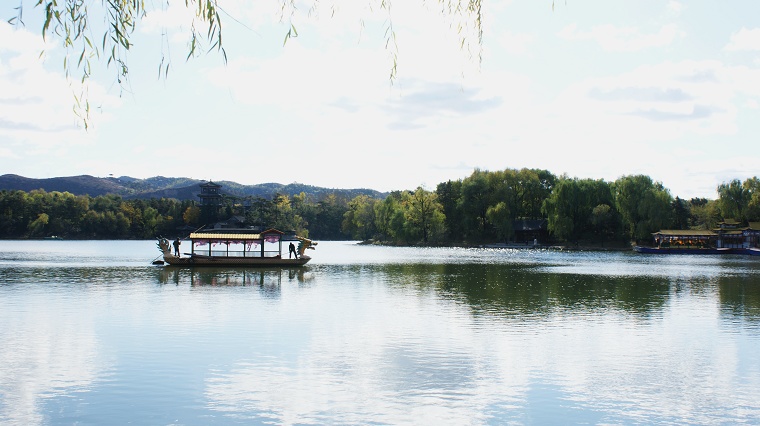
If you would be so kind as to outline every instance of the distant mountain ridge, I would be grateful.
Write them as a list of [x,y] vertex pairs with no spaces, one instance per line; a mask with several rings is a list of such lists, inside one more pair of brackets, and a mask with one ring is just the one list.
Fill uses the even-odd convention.
[[[89,195],[93,197],[109,194],[118,195],[126,199],[173,198],[181,200],[197,200],[200,189],[199,185],[208,181],[181,177],[177,178],[158,176],[145,179],[140,179],[127,176],[102,178],[86,175],[38,179],[25,177],[13,174],[0,175],[0,190],[21,190],[27,192],[37,189],[42,189],[48,192],[56,191],[67,192],[77,195]],[[314,200],[319,200],[330,194],[350,198],[360,195],[365,195],[375,198],[384,198],[387,194],[375,190],[363,188],[347,189],[326,188],[297,183],[286,184],[272,183],[264,183],[252,185],[244,185],[230,181],[213,181],[221,186],[222,193],[229,196],[244,197],[248,196],[270,198],[276,194],[292,196],[302,192]]]

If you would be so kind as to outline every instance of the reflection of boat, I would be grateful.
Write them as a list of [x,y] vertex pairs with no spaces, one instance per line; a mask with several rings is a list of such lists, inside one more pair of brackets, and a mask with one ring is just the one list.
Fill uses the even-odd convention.
[[[204,267],[195,269],[192,268],[188,271],[190,275],[190,284],[193,286],[216,286],[220,287],[239,286],[256,286],[269,289],[279,288],[285,278],[286,282],[292,280],[302,283],[306,280],[306,269],[298,267],[289,268],[287,267],[264,267],[253,269],[241,269],[237,268],[233,269],[225,268]],[[164,270],[177,269],[169,267]]]
[[189,284],[194,287],[244,287],[251,286],[269,290],[278,289],[283,282],[295,282],[301,285],[313,280],[313,276],[309,269],[298,266],[285,266],[246,268],[223,266],[217,267],[211,266],[193,267],[168,265],[157,270],[157,279],[160,284]]
[[[260,233],[232,232],[195,232],[190,234],[191,252],[183,255],[175,255],[172,251],[172,244],[167,238],[159,238],[158,246],[162,253],[164,262],[176,266],[298,266],[306,264],[311,258],[303,253],[308,249],[313,249],[317,243],[305,238],[294,235],[288,235],[276,229],[270,229]],[[283,255],[283,249],[287,254]]]

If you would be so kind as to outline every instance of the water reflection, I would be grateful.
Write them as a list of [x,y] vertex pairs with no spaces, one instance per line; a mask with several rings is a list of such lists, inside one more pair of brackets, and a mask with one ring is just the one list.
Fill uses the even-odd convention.
[[195,268],[167,267],[154,268],[158,284],[189,284],[194,287],[250,286],[260,288],[263,293],[276,297],[284,281],[306,285],[314,282],[316,277],[334,273],[347,274],[355,277],[372,276],[395,288],[424,292],[432,290],[441,296],[467,304],[474,314],[535,319],[565,311],[577,314],[603,313],[617,310],[645,318],[652,315],[659,316],[671,298],[684,294],[713,296],[719,299],[726,315],[739,316],[750,324],[760,324],[760,284],[760,277],[756,280],[754,274],[744,274],[733,272],[721,274],[696,274],[689,278],[657,274],[642,275],[586,274],[587,265],[578,265],[584,273],[577,274],[567,265],[547,267],[543,264],[403,264],[284,268]]
[[84,423],[187,424],[269,423],[286,424],[528,424],[573,423],[610,424],[653,423],[701,424],[760,423],[760,372],[755,359],[760,346],[760,266],[743,258],[710,259],[637,257],[623,254],[514,253],[471,250],[371,249],[380,256],[363,261],[363,249],[339,260],[295,269],[181,268],[90,263],[84,255],[74,265],[42,265],[36,260],[14,262],[0,270],[0,424]]
[[[95,319],[86,312],[78,312],[68,309],[62,309],[55,295],[39,294],[20,300],[17,294],[4,293],[0,299],[0,376],[0,423],[12,425],[48,424],[51,418],[44,408],[46,402],[65,395],[72,396],[92,388],[109,368],[110,362],[104,359],[101,343],[96,332]],[[60,300],[65,300],[70,297],[62,296]]]
[[[742,347],[724,333],[712,278],[686,281],[655,276],[644,278],[541,273],[529,265],[519,266],[397,264],[324,268],[318,271],[320,285],[333,287],[314,303],[330,306],[330,315],[311,318],[303,334],[309,335],[284,358],[257,349],[227,371],[215,371],[205,384],[210,408],[232,417],[284,423],[389,423],[442,423],[447,424],[556,422],[558,418],[570,423],[710,423],[715,421],[760,419],[760,405],[752,399],[753,390],[760,389],[760,379]],[[345,280],[356,280],[360,289],[344,286]],[[327,300],[338,295],[342,303]]]
[[608,311],[614,309],[644,315],[660,309],[666,304],[671,293],[670,281],[666,278],[646,276],[642,277],[625,276],[619,277],[550,273],[542,272],[531,265],[478,265],[470,264],[430,265],[418,264],[414,265],[395,265],[382,268],[389,280],[396,285],[433,288],[444,297],[463,302],[470,306],[474,312],[504,316],[521,316],[536,317],[564,310],[572,310],[579,314],[585,311]]
[[173,284],[177,285],[188,280],[191,286],[243,286],[276,287],[280,286],[284,280],[304,284],[314,279],[313,273],[308,269],[303,267],[295,268],[217,268],[213,267],[189,268],[166,266],[157,269],[157,279],[159,284]]
[[732,323],[739,323],[744,326],[748,326],[756,330],[760,329],[760,280],[749,280],[745,277],[730,276],[721,278],[718,282],[718,293],[723,315]]

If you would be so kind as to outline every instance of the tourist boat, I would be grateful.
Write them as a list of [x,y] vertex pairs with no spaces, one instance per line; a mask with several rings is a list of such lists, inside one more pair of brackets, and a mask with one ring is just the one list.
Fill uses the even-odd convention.
[[158,240],[158,247],[162,253],[164,262],[173,266],[302,266],[312,258],[304,253],[308,249],[314,249],[317,243],[308,239],[274,229],[269,229],[260,233],[255,233],[227,230],[221,229],[190,233],[189,238],[191,245],[191,252],[176,255],[173,250],[173,242],[163,237]]
[[756,247],[745,247],[747,248],[742,248],[734,249],[737,254],[741,254],[753,256],[760,256],[760,248]]
[[644,246],[634,245],[633,250],[638,253],[655,254],[726,254],[760,256],[760,222],[750,222],[747,227],[738,222],[731,219],[720,223],[718,228],[710,230],[661,230],[653,234],[654,246]]

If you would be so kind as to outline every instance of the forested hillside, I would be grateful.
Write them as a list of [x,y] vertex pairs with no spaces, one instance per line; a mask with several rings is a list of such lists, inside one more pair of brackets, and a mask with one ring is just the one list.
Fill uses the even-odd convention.
[[156,236],[184,236],[191,229],[235,216],[243,217],[244,225],[292,230],[315,239],[331,240],[344,239],[371,240],[400,244],[434,244],[499,242],[512,241],[516,234],[516,224],[529,219],[545,224],[546,240],[540,243],[616,242],[623,244],[633,240],[649,240],[652,232],[662,229],[711,229],[727,218],[744,223],[760,221],[760,180],[754,177],[741,181],[736,179],[717,186],[718,199],[680,199],[661,184],[644,175],[624,176],[613,182],[557,176],[546,170],[530,169],[494,171],[475,170],[468,178],[440,183],[434,190],[395,191],[387,195],[373,193],[348,196],[339,192],[282,194],[275,185],[267,190],[276,192],[273,196],[239,197],[226,194],[218,206],[200,206],[196,200],[162,197],[143,199],[128,198],[117,195],[76,195],[69,192],[38,190],[0,190],[0,238],[42,238],[54,235],[69,238],[152,238]]
[[[93,197],[111,194],[127,199],[174,198],[181,200],[196,200],[200,185],[206,181],[182,177],[177,178],[158,176],[145,179],[139,179],[126,176],[101,178],[87,175],[38,179],[29,178],[11,174],[0,175],[0,190],[19,190],[27,192],[38,189],[48,192],[68,192],[74,195],[88,195]],[[230,197],[260,197],[271,198],[279,194],[291,196],[303,193],[314,198],[320,198],[330,194],[352,198],[359,195],[378,197],[386,195],[378,191],[360,188],[350,189],[339,188],[339,189],[319,187],[297,183],[286,184],[272,183],[264,183],[252,185],[245,185],[229,181],[217,181],[223,188],[223,193]]]

